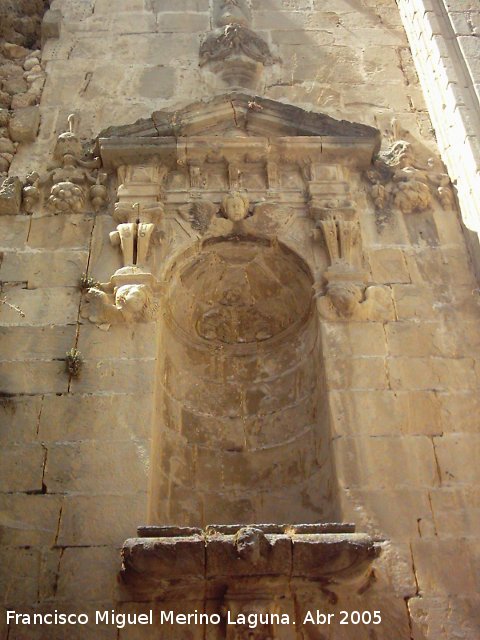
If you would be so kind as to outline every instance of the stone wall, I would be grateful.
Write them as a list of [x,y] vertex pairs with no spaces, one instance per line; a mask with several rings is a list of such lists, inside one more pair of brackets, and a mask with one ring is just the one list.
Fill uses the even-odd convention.
[[[478,188],[478,170],[480,161],[479,134],[479,113],[480,48],[478,44],[478,30],[480,11],[480,3],[476,0],[458,3],[444,0],[440,2],[399,2],[400,9],[436,133],[440,151],[450,174],[456,185],[461,210],[466,227],[478,235],[480,231],[480,217],[476,195]],[[472,254],[478,274],[480,265],[478,239],[471,233]]]
[[[391,301],[390,314],[347,321],[323,305],[319,315],[324,385],[323,409],[342,519],[377,538],[384,552],[376,562],[377,583],[355,606],[383,611],[385,623],[368,637],[366,628],[331,629],[331,638],[402,640],[474,639],[478,634],[478,444],[480,330],[478,285],[467,252],[459,213],[449,191],[398,7],[393,0],[251,0],[252,26],[279,61],[267,68],[254,94],[380,129],[384,151],[404,139],[409,157],[386,153],[369,176],[356,175],[351,184],[360,225],[367,285],[383,287]],[[155,400],[158,390],[157,351],[159,340],[155,322],[114,325],[106,332],[81,316],[86,296],[79,285],[82,274],[105,283],[121,265],[119,252],[109,245],[116,181],[114,174],[109,177],[109,206],[95,213],[90,205],[78,213],[55,214],[45,206],[0,218],[2,300],[0,307],[1,468],[0,499],[2,606],[20,611],[88,611],[117,606],[118,611],[142,610],[143,605],[117,602],[121,543],[146,521]],[[110,0],[52,0],[51,9],[62,14],[60,37],[45,40],[40,60],[47,78],[39,106],[41,119],[38,138],[7,149],[10,177],[45,172],[53,157],[56,137],[67,129],[67,115],[76,114],[75,133],[89,151],[92,139],[107,127],[129,124],[164,108],[175,115],[184,105],[227,91],[214,73],[199,66],[199,45],[214,26],[210,0],[115,0],[115,11]],[[2,50],[16,85],[15,103],[32,92],[22,90],[37,56],[27,53],[12,60],[13,52],[33,42],[15,42]],[[92,625],[69,632],[72,637],[130,639],[151,637],[140,627],[120,630]],[[1,616],[0,637],[15,640],[45,637],[45,629],[8,625]],[[79,377],[66,371],[66,351],[79,349],[83,361]],[[411,180],[421,197],[402,199],[401,186]],[[65,627],[48,628],[48,638],[65,638]],[[312,255],[311,241],[302,239],[298,250]],[[315,231],[305,203],[304,228]],[[188,465],[172,466],[172,473],[188,474]],[[202,494],[199,485],[187,493]]]
[[6,176],[19,143],[33,141],[37,135],[40,119],[38,105],[45,80],[45,75],[41,65],[41,30],[42,18],[50,3],[45,0],[19,2],[11,0],[3,0],[0,4],[0,173],[0,179]]

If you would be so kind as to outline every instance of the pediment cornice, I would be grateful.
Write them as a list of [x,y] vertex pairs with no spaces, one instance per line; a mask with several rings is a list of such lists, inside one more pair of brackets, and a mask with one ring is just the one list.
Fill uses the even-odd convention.
[[299,158],[302,153],[306,155],[304,160],[318,159],[319,154],[330,161],[332,154],[343,156],[351,164],[367,167],[380,146],[380,132],[373,127],[344,120],[337,120],[325,114],[310,111],[285,103],[235,92],[192,104],[175,111],[155,111],[150,118],[137,121],[133,124],[109,128],[101,133],[98,139],[98,148],[105,167],[114,168],[122,164],[150,162],[155,158],[169,166],[179,161],[202,162],[213,148],[220,149],[227,161],[244,151],[255,155],[259,160],[271,156],[273,152],[281,159]]

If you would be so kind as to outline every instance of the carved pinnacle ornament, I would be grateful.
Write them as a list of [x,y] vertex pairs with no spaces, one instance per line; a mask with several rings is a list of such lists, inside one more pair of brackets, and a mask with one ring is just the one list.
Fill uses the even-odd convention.
[[222,29],[217,29],[210,35],[206,39],[202,44],[200,50],[200,67],[211,61],[225,60],[233,56],[242,54],[263,65],[272,65],[280,60],[272,55],[267,43],[251,29],[238,24],[231,24]]

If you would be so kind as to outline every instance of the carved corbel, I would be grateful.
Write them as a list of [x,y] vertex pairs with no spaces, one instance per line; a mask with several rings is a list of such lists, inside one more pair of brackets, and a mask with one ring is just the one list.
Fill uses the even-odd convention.
[[109,283],[100,284],[87,290],[81,316],[102,328],[107,329],[113,324],[141,322],[148,322],[156,319],[159,308],[158,295],[160,291],[159,285],[152,275],[135,267],[127,267],[116,272]]
[[394,319],[394,313],[391,292],[388,286],[378,285],[367,286],[361,278],[361,274],[357,272],[338,269],[329,271],[325,274],[326,284],[317,286],[317,308],[321,317],[331,321],[349,320],[358,321],[384,321]]

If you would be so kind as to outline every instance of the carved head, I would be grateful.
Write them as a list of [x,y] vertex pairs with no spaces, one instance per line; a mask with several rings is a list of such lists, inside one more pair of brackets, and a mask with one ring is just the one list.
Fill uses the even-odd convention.
[[361,289],[357,284],[341,282],[329,284],[327,289],[328,295],[332,303],[339,314],[344,317],[349,317],[353,315],[356,307],[362,300],[362,293]]
[[216,0],[214,8],[214,22],[217,27],[224,27],[231,24],[236,24],[248,27],[251,23],[251,13],[246,0]]
[[152,306],[152,290],[146,285],[129,284],[120,286],[115,293],[115,306],[120,310],[127,321],[144,319],[148,312]]
[[235,543],[239,557],[256,566],[262,557],[269,553],[270,544],[262,530],[254,527],[246,527],[239,530],[237,534]]
[[237,191],[232,191],[222,200],[222,209],[226,217],[233,222],[239,221],[245,219],[248,213],[250,203],[247,196]]

